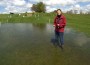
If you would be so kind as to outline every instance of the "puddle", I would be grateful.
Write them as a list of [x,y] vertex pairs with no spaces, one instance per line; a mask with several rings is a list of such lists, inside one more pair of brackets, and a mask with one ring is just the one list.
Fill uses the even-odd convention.
[[[19,23],[6,23],[4,24],[0,24],[0,56],[1,56],[0,58],[1,62],[0,60],[0,65],[21,65],[19,64],[24,65],[30,65],[30,64],[34,65],[38,64],[36,65],[42,65],[44,63],[47,65],[52,65],[50,64],[55,65],[60,65],[60,62],[63,65],[89,65],[90,51],[89,46],[90,48],[90,42],[90,38],[88,38],[88,37],[83,34],[85,33],[77,32],[71,28],[66,27],[64,35],[65,43],[65,52],[62,53],[59,48],[55,48],[51,42],[50,41],[52,37],[53,39],[54,35],[54,26],[53,28],[52,24],[35,24]],[[47,64],[48,60],[50,62]],[[80,63],[79,61],[80,59]],[[64,62],[66,63],[63,63]]]

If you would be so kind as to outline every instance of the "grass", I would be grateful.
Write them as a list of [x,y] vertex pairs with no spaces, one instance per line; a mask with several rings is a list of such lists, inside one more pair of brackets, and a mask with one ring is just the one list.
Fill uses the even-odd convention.
[[69,15],[71,14],[66,14],[67,20],[67,26],[68,26],[75,29],[79,32],[83,32],[87,35],[90,36],[90,15],[87,14],[85,15],[82,14],[78,15],[73,14]]
[[[20,16],[17,14],[10,15],[10,14],[9,15],[8,14],[2,14],[0,15],[0,22],[2,22],[2,23],[7,23],[8,22],[8,23],[47,23],[49,21],[49,19],[52,21],[53,21],[53,18],[52,17],[54,17],[55,14],[53,14],[53,16],[50,14],[47,13],[46,15],[45,13],[37,13],[31,16],[32,17],[24,16],[23,14],[21,15]],[[23,16],[24,16],[24,17]],[[11,18],[10,18],[11,17]]]
[[[44,24],[50,22],[48,23],[53,23],[54,17],[55,17],[55,13],[37,13],[33,15],[30,17],[26,17],[28,16],[23,17],[24,14],[20,15],[20,16],[17,14],[12,15],[8,14],[0,14],[0,22],[4,23],[8,23],[6,22],[11,23],[43,23]],[[90,36],[90,15],[88,14],[63,14],[66,16],[67,20],[67,26],[75,29],[80,32],[84,32],[86,35]],[[11,15],[11,19],[10,17]]]

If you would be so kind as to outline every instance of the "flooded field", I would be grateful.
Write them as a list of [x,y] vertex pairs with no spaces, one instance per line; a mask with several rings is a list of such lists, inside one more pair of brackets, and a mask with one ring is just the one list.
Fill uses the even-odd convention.
[[0,65],[90,65],[90,38],[83,34],[85,33],[81,32],[77,32],[71,28],[66,27],[64,35],[65,46],[64,47],[64,51],[60,50],[62,49],[58,47],[55,47],[51,41],[52,38],[54,38],[54,29],[52,25],[53,24],[38,24],[22,23],[3,23],[5,24],[0,24]]

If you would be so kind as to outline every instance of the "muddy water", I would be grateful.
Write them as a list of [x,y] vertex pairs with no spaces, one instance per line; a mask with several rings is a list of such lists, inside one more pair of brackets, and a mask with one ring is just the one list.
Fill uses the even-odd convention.
[[41,64],[48,65],[90,65],[89,58],[90,60],[90,38],[86,37],[83,32],[77,32],[71,28],[66,27],[64,35],[65,46],[64,47],[64,51],[62,52],[61,48],[57,47],[55,47],[51,41],[52,38],[54,38],[54,29],[52,25],[53,24],[33,24],[27,23],[29,24],[25,23],[7,23],[3,24],[0,24],[0,65],[43,65]]

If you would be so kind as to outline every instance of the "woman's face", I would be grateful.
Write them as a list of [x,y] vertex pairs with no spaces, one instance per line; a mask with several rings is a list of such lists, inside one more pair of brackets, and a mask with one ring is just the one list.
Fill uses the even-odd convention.
[[61,15],[61,11],[59,10],[57,10],[57,14],[60,15]]

